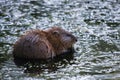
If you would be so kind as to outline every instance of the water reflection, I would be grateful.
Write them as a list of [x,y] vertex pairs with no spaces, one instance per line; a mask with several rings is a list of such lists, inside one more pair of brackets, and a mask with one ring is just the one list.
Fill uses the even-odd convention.
[[15,65],[16,64],[19,68],[21,66],[25,68],[24,72],[27,73],[41,73],[46,70],[48,70],[48,72],[51,72],[52,70],[52,72],[57,70],[58,69],[63,68],[68,64],[73,64],[69,62],[72,60],[73,60],[73,53],[66,53],[64,54],[63,54],[53,58],[53,59],[42,60],[40,59],[30,59],[18,58],[14,58]]

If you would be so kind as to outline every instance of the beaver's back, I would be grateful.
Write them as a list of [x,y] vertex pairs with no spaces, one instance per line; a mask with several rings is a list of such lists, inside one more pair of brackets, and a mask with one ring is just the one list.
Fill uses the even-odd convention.
[[48,41],[46,37],[46,32],[39,30],[33,30],[28,32],[20,38],[15,44],[14,47],[14,52],[13,50],[14,57],[28,58],[39,59],[39,58],[42,59],[51,57],[51,55],[54,56],[51,54],[49,53],[54,52],[52,50],[52,46],[51,45]]

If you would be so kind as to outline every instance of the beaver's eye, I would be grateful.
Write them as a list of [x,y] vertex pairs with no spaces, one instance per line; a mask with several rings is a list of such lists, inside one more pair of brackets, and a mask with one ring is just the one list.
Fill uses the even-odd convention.
[[59,32],[58,31],[54,31],[53,34],[54,35],[58,36],[59,34]]

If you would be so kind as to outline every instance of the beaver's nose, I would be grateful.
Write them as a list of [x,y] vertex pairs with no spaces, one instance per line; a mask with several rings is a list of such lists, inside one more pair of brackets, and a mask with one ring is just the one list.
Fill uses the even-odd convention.
[[77,40],[78,42],[77,37],[73,36],[74,41],[77,42]]
[[75,40],[77,43],[77,38],[75,36]]
[[72,37],[75,41],[76,43],[77,41],[77,36],[76,38],[73,34]]

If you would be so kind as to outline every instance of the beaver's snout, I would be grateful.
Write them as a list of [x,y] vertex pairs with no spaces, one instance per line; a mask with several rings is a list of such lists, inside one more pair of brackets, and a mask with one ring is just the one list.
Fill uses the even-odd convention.
[[77,42],[77,39],[74,35],[68,34],[69,38],[70,36],[73,41],[74,39],[74,42]]
[[77,42],[77,38],[75,38],[76,43]]

